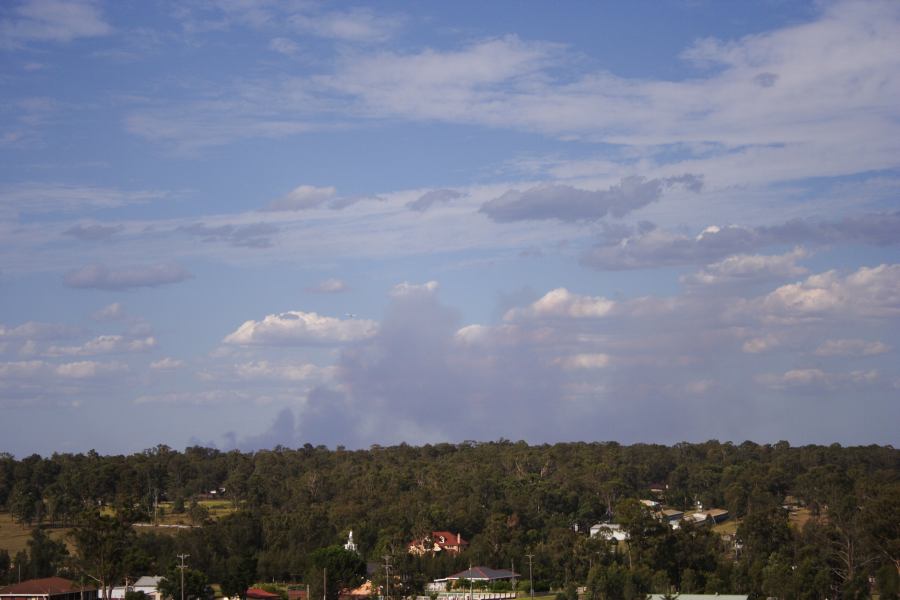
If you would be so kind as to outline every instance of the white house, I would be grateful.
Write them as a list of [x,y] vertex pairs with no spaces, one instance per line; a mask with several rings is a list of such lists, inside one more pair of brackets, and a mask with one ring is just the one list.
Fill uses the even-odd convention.
[[600,523],[593,525],[590,529],[590,537],[600,537],[608,540],[613,539],[617,541],[624,541],[628,539],[628,535],[619,524],[605,523]]

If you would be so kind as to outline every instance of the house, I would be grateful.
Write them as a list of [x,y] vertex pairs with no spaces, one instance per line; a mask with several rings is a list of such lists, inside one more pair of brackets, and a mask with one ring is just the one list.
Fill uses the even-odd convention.
[[659,514],[662,521],[669,524],[676,523],[681,520],[684,516],[684,512],[676,509],[662,509]]
[[269,592],[260,588],[251,587],[246,590],[246,598],[249,600],[280,600],[281,597],[276,593]]
[[605,523],[600,523],[593,525],[590,529],[590,537],[599,537],[608,540],[624,541],[628,539],[628,535],[619,524]]
[[703,510],[701,506],[700,509],[692,513],[687,514],[684,518],[693,520],[697,524],[707,523],[711,521],[714,524],[721,523],[729,518],[729,514],[728,510],[715,508]]
[[59,577],[51,577],[47,578],[27,580],[19,583],[0,588],[0,600],[97,600],[98,596],[97,589],[92,587],[83,587],[73,581]]
[[481,566],[477,566],[441,579],[436,579],[425,587],[430,591],[447,591],[457,582],[461,580],[472,582],[476,587],[495,582],[507,580],[513,581],[521,576],[511,570],[501,569],[494,569]]
[[419,540],[414,540],[408,544],[408,553],[416,555],[423,555],[427,553],[447,552],[452,553],[459,553],[466,549],[469,543],[461,537],[460,533],[454,534],[448,531],[433,531],[431,534]]
[[[733,594],[675,594],[672,596],[678,600],[748,600],[749,596],[747,595]],[[666,596],[663,594],[649,594],[649,600],[663,600]]]
[[143,576],[131,584],[126,579],[126,585],[113,587],[110,591],[110,600],[117,600],[124,599],[126,593],[131,591],[138,592],[143,592],[146,596],[152,600],[162,600],[162,595],[158,590],[158,584],[164,578],[161,576]]

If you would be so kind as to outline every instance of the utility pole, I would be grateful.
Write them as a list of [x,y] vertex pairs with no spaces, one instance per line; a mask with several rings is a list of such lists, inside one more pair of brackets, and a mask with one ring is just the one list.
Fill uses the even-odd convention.
[[176,556],[180,559],[180,565],[176,566],[180,570],[181,582],[180,589],[181,587],[181,600],[184,600],[185,596],[184,583],[184,571],[187,567],[184,561],[190,555],[186,554],[180,554]]
[[383,555],[384,562],[385,576],[385,600],[390,600],[389,590],[390,574],[391,565],[390,564],[391,555]]
[[534,600],[533,572],[532,566],[532,562],[534,555],[532,554],[527,554],[526,556],[529,562],[529,568],[530,590],[530,594],[531,600]]
[[327,568],[323,567],[323,600],[327,600]]

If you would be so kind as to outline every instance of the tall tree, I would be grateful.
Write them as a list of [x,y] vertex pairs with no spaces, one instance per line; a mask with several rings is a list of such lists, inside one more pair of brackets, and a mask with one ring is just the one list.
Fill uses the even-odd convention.
[[78,525],[70,534],[76,548],[74,566],[84,576],[97,584],[103,600],[109,600],[111,589],[121,581],[127,571],[126,556],[135,536],[130,523],[122,519],[104,515],[94,512],[90,512],[83,515]]
[[307,573],[307,577],[313,597],[320,598],[324,597],[328,600],[337,600],[342,590],[355,588],[362,584],[366,570],[365,561],[355,552],[349,551],[340,546],[331,546],[314,551],[310,556],[311,566]]
[[28,578],[42,578],[57,575],[60,568],[64,565],[69,553],[64,542],[52,539],[42,528],[36,527],[32,532],[31,536],[27,543],[29,555]]

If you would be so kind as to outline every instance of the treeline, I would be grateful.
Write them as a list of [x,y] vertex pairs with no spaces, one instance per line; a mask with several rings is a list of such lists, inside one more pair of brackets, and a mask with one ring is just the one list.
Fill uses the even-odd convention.
[[[149,520],[156,497],[183,504],[200,495],[223,488],[236,513],[175,535],[136,532],[129,542],[132,574],[165,573],[178,553],[189,553],[191,565],[219,582],[240,568],[263,580],[296,580],[306,578],[317,550],[343,542],[351,528],[363,558],[377,562],[391,555],[399,590],[418,591],[426,581],[476,564],[527,572],[526,555],[531,554],[537,589],[587,587],[592,597],[604,600],[631,599],[652,591],[747,593],[784,598],[858,598],[878,588],[883,600],[895,599],[900,558],[900,451],[891,447],[791,446],[785,442],[772,445],[719,443],[623,446],[616,443],[575,443],[535,446],[503,440],[497,442],[383,447],[354,451],[311,446],[246,453],[191,447],[180,453],[162,445],[131,456],[101,456],[95,453],[17,459],[0,454],[0,504],[25,526],[76,524],[86,510],[115,506],[118,516]],[[636,500],[651,497],[650,486],[663,485],[666,505],[687,510],[696,502],[727,509],[740,522],[735,539],[724,540],[705,526],[672,530],[652,517]],[[406,554],[407,543],[434,530],[448,530],[471,542],[465,554],[417,559]],[[607,542],[585,535],[593,523],[611,518],[622,525],[632,538],[615,552]],[[790,527],[782,503],[789,494],[806,504],[812,517],[802,529]]]

